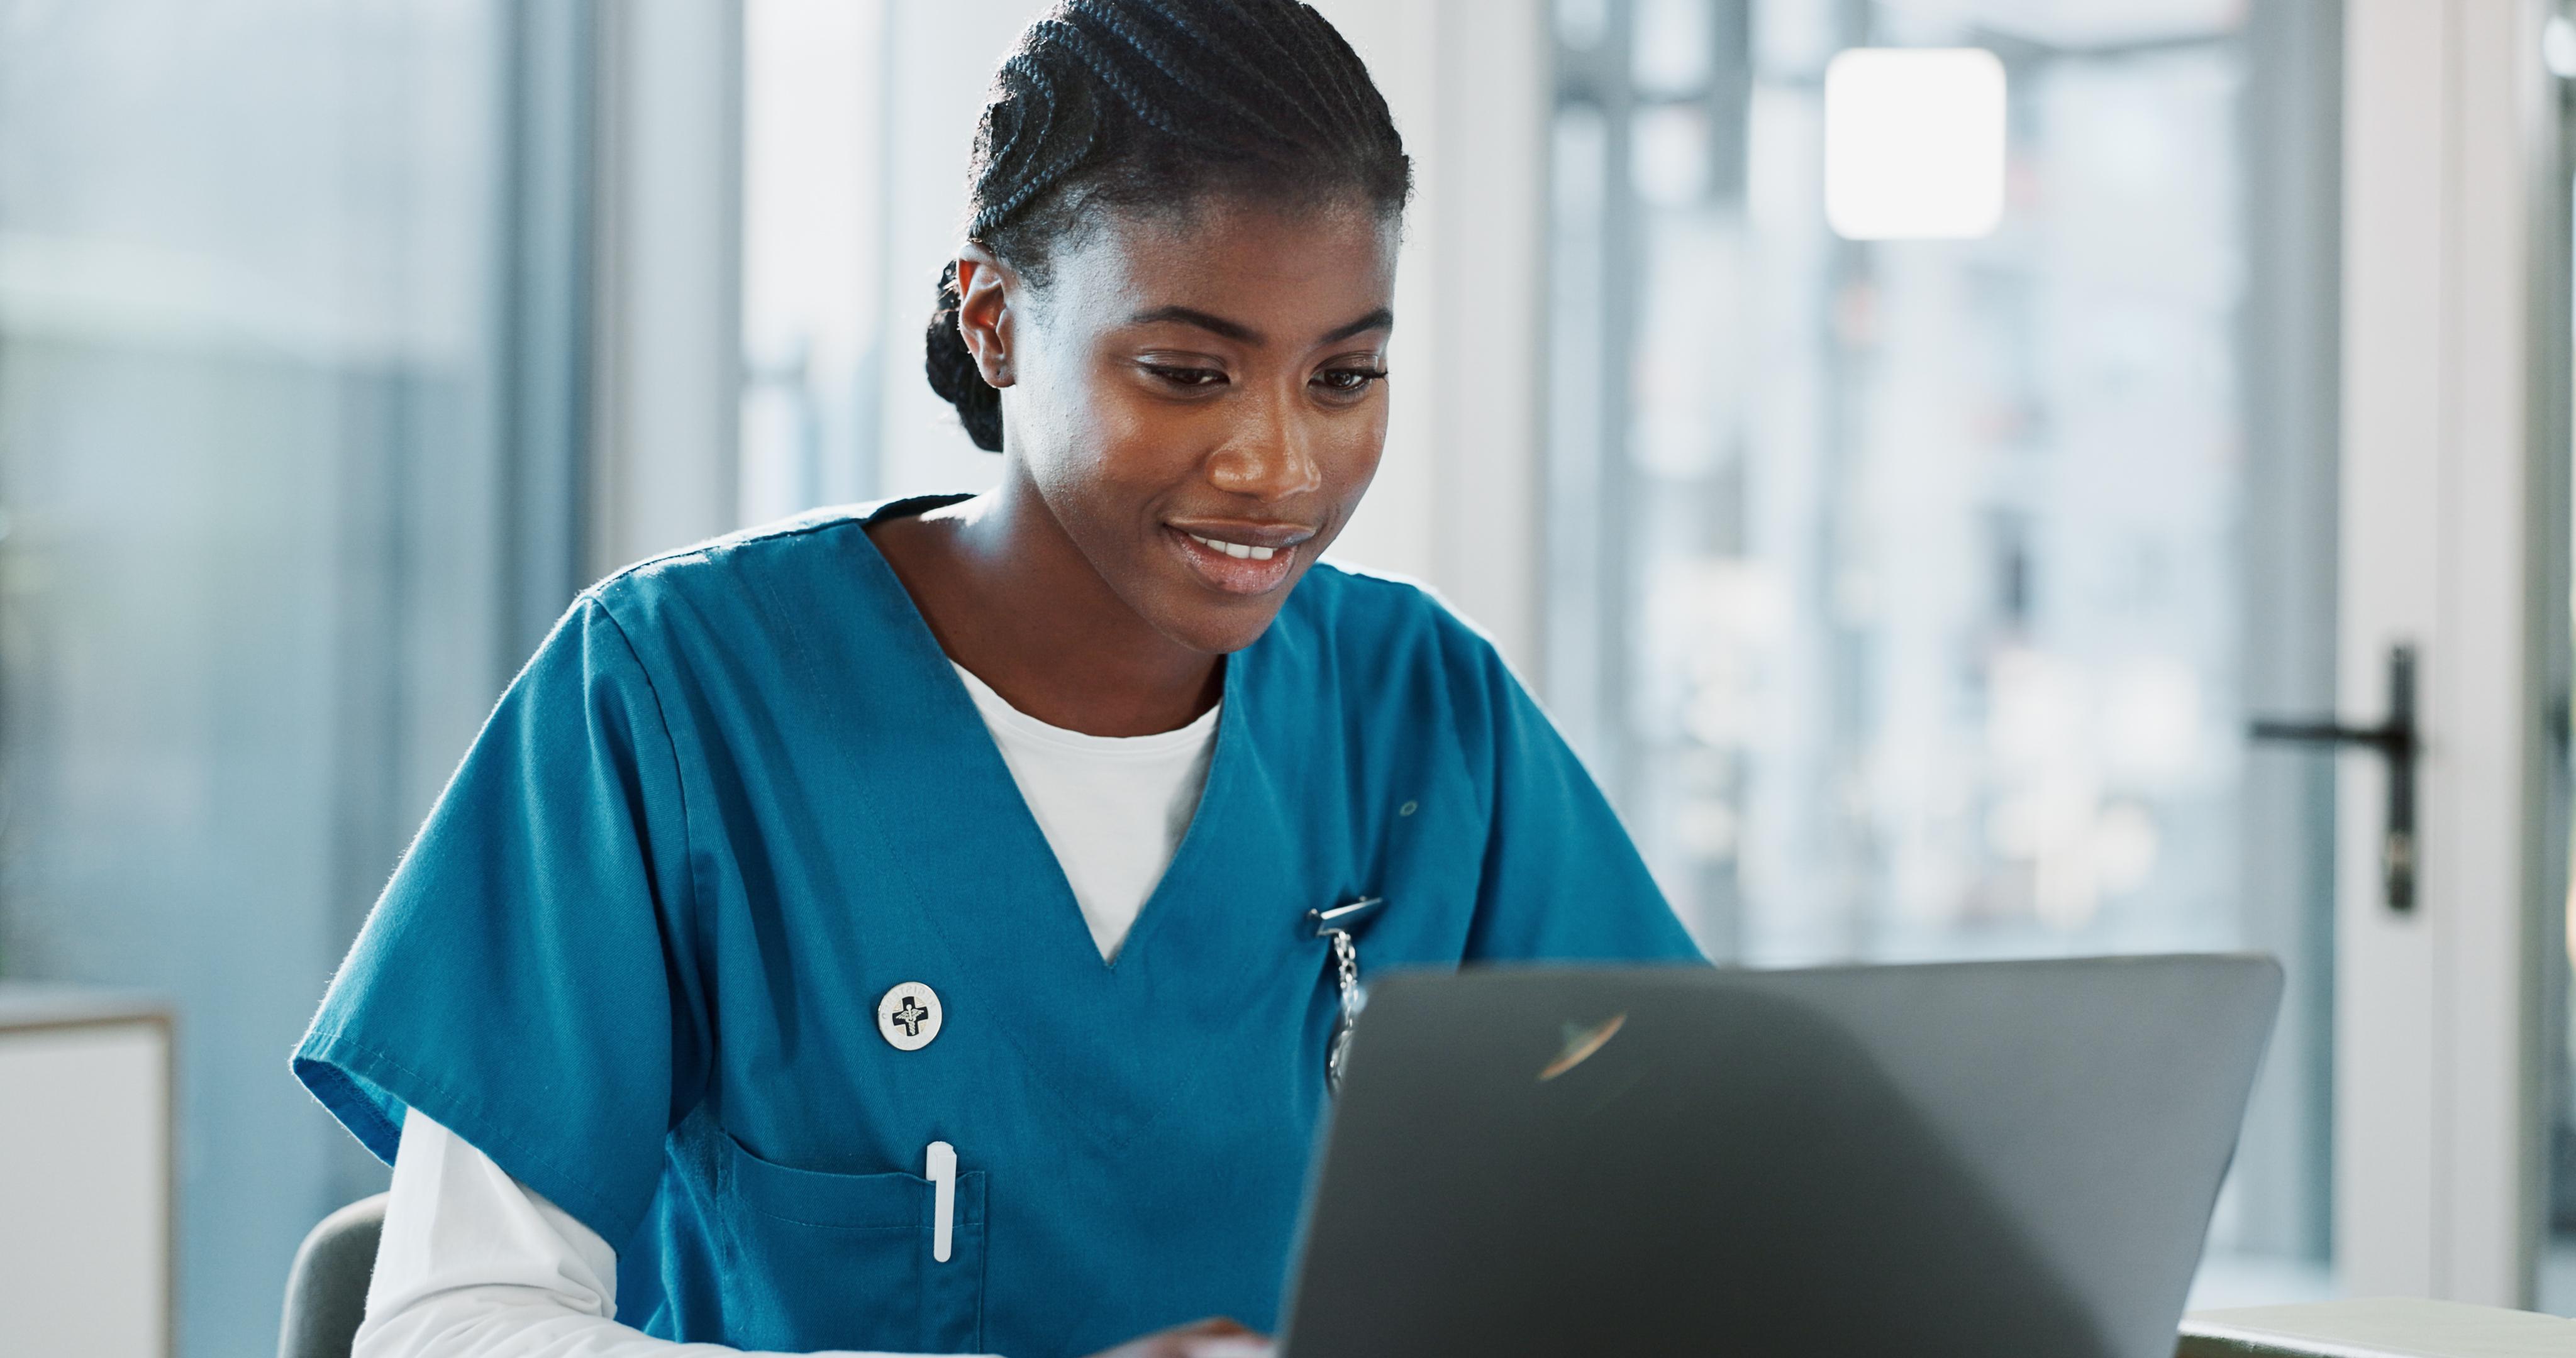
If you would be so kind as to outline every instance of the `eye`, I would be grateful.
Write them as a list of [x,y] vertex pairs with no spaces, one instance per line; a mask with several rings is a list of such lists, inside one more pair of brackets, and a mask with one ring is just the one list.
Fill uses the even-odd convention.
[[1144,369],[1163,382],[1186,389],[1201,389],[1223,384],[1227,381],[1226,373],[1213,368],[1144,364]]
[[1331,368],[1320,372],[1311,380],[1334,396],[1353,397],[1366,393],[1374,384],[1387,379],[1388,373],[1381,369],[1353,368]]

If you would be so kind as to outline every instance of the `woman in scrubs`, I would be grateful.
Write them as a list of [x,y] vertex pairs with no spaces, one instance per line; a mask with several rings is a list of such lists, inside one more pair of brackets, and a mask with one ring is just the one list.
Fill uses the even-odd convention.
[[996,77],[971,164],[971,217],[928,334],[928,374],[978,443],[1003,454],[997,490],[816,513],[645,561],[585,591],[504,696],[372,914],[294,1059],[301,1080],[395,1172],[360,1353],[641,1358],[747,1350],[1055,1355],[1200,1352],[1271,1325],[1353,970],[1527,959],[1696,958],[1596,787],[1486,641],[1416,587],[1318,563],[1372,480],[1388,423],[1387,340],[1408,158],[1362,63],[1321,16],[1289,0],[1067,0],[1027,29]]

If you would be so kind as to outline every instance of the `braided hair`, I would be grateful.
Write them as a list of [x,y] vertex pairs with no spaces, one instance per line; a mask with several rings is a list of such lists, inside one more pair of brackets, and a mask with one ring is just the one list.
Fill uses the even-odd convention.
[[[1060,0],[1026,29],[996,74],[972,149],[967,235],[1038,288],[1046,285],[1049,253],[1110,208],[1170,215],[1215,197],[1246,198],[1290,207],[1357,201],[1387,216],[1400,214],[1411,192],[1411,168],[1384,101],[1355,51],[1313,7],[1295,0]],[[938,305],[926,330],[927,374],[934,391],[954,405],[975,444],[992,452],[1003,448],[1000,394],[984,381],[959,330],[957,268],[952,261],[940,276]]]

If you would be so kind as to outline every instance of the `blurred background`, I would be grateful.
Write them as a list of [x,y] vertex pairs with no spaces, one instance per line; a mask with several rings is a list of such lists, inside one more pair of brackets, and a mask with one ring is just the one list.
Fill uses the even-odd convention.
[[[1755,965],[2249,948],[2282,957],[2291,986],[2194,1299],[2212,1305],[2395,1291],[2576,1310],[2576,1148],[2565,900],[2567,113],[2576,29],[2538,0],[1814,0],[1329,0],[1388,94],[1422,179],[1401,278],[1387,467],[1338,555],[1429,581],[1494,636],[1584,754],[1710,956]],[[134,1228],[82,1246],[155,1262],[84,1280],[154,1351],[220,1358],[272,1351],[287,1263],[308,1226],[385,1175],[289,1078],[284,1059],[379,887],[491,703],[577,589],[627,560],[815,505],[989,485],[998,473],[921,380],[920,331],[957,233],[966,147],[992,64],[1039,5],[1023,0],[0,0],[0,979],[0,1147],[43,1145],[82,1061],[10,1061],[10,1028],[65,1030],[64,1012],[143,1023],[133,1083],[79,1096],[164,1131],[42,1154],[132,1156]],[[2419,911],[2393,908],[2377,763],[2248,740],[2256,716],[2380,720],[2390,637],[2427,646],[2426,864]],[[64,1256],[24,1163],[0,1166],[0,1337]]]

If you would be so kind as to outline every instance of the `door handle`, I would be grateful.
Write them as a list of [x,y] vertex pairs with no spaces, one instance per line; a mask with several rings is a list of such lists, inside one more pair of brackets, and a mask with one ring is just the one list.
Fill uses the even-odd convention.
[[2376,750],[2388,760],[2387,805],[2381,857],[2385,896],[2390,910],[2406,914],[2415,908],[2416,891],[2415,782],[2421,739],[2416,716],[2416,648],[2409,643],[2391,647],[2388,665],[2388,716],[2379,726],[2350,727],[2333,720],[2255,719],[2248,730],[2252,738],[2333,746],[2356,745]]

